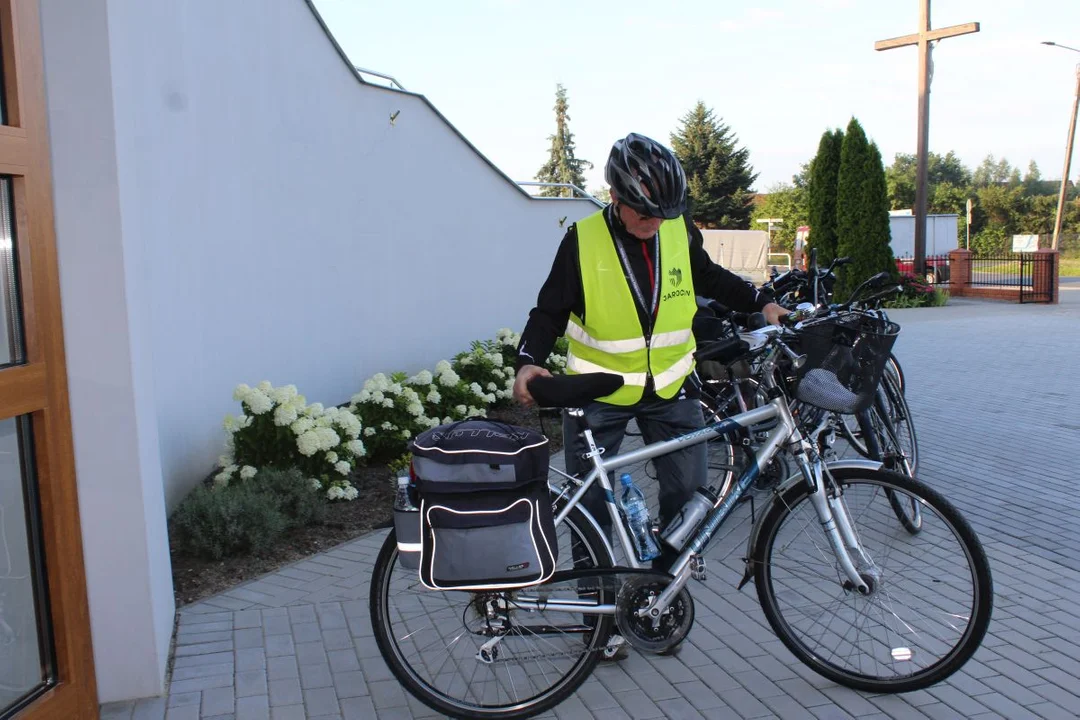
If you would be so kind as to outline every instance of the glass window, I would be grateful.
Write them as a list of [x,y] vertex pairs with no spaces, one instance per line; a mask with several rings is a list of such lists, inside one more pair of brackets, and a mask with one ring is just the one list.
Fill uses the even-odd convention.
[[12,210],[11,178],[0,178],[0,367],[25,362],[22,329],[18,275],[17,251]]
[[0,420],[0,719],[46,687],[53,677],[52,644],[44,622],[47,617],[40,537],[40,527],[29,417]]

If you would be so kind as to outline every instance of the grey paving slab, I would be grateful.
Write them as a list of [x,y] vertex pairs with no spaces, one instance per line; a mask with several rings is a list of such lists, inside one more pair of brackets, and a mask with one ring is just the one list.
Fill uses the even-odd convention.
[[[800,664],[772,634],[760,611],[753,585],[737,591],[750,518],[748,506],[741,506],[709,550],[709,580],[691,585],[698,617],[686,647],[678,657],[647,657],[634,653],[623,664],[601,665],[570,701],[540,717],[568,720],[595,718],[798,718],[881,720],[907,718],[1077,717],[1080,705],[1080,541],[1080,494],[1072,456],[1080,441],[1080,388],[1071,371],[1080,352],[1080,285],[1062,287],[1060,306],[1023,306],[955,299],[947,308],[897,311],[891,315],[904,327],[895,350],[904,367],[920,445],[920,477],[946,495],[964,513],[984,543],[994,569],[996,613],[985,645],[959,673],[934,688],[901,696],[868,695],[833,684]],[[407,694],[392,676],[376,649],[368,616],[367,595],[372,566],[386,532],[375,532],[206,600],[180,609],[172,682],[167,699],[102,705],[103,719],[133,720],[139,708],[155,720],[338,718],[349,720],[384,718],[410,720],[440,717]],[[651,466],[630,470],[655,507],[657,487]]]

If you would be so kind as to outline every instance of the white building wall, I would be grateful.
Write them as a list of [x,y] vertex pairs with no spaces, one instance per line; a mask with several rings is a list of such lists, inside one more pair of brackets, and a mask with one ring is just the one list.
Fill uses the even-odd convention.
[[174,610],[164,517],[211,468],[222,447],[221,417],[238,409],[230,394],[238,382],[295,383],[311,402],[342,403],[374,372],[425,368],[505,326],[521,328],[567,224],[597,209],[586,201],[530,199],[463,140],[423,98],[360,83],[303,0],[142,0],[41,0],[64,314],[95,656],[102,702],[160,693]]

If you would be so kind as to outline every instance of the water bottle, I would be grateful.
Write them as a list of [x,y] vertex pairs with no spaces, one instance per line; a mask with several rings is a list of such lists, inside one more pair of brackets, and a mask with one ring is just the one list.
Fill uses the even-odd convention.
[[696,489],[687,502],[672,519],[661,535],[662,540],[676,550],[682,550],[685,543],[690,536],[714,507],[717,499],[716,494],[710,488],[702,486]]
[[644,561],[652,560],[660,555],[660,551],[652,535],[648,509],[642,492],[633,483],[630,475],[625,473],[620,476],[620,481],[624,489],[620,503],[620,507],[627,520],[637,555],[639,560]]
[[417,512],[419,509],[412,500],[411,479],[409,476],[397,477],[396,491],[394,501],[394,510],[406,512]]

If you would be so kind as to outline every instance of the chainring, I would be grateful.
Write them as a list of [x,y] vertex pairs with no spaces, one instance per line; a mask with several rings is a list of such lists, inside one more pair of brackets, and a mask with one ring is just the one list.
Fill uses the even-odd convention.
[[695,612],[692,598],[685,585],[657,620],[647,615],[639,616],[638,611],[652,606],[669,583],[664,580],[659,580],[652,576],[643,575],[628,579],[623,585],[616,598],[616,623],[620,633],[634,648],[644,652],[663,653],[673,648],[684,640],[693,625]]

